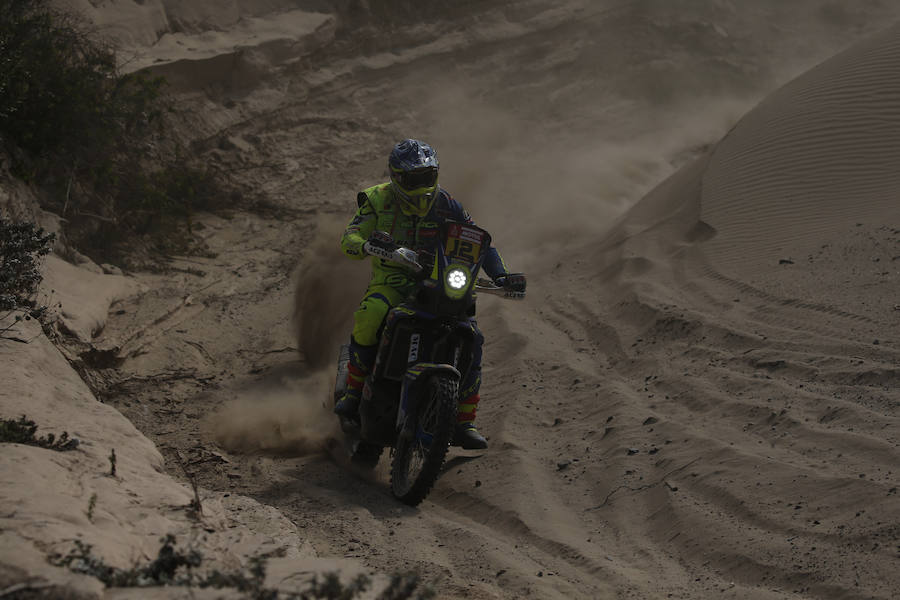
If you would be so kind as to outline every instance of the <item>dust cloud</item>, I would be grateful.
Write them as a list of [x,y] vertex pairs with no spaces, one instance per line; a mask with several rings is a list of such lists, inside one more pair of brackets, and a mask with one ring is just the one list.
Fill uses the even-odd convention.
[[238,452],[261,452],[293,456],[324,453],[328,451],[330,441],[339,435],[337,422],[329,408],[332,382],[324,371],[303,379],[288,380],[284,379],[272,389],[251,389],[241,392],[237,398],[224,406],[222,410],[211,417],[210,426],[216,441],[225,449]]
[[[458,97],[443,96],[441,101],[458,107],[453,111],[436,111],[445,115],[465,115],[464,119],[443,118],[432,137],[442,162],[442,184],[468,209],[478,224],[491,232],[496,245],[508,257],[529,265],[529,270],[555,264],[570,248],[603,235],[625,211],[666,177],[707,150],[713,140],[719,139],[752,104],[745,99],[733,97],[712,98],[701,114],[682,107],[670,107],[671,113],[679,115],[662,128],[622,139],[611,128],[608,136],[567,131],[536,133],[534,126],[499,107],[476,103],[470,94],[460,92]],[[473,140],[472,130],[479,132]]]
[[293,320],[298,342],[298,347],[308,366],[313,369],[331,368],[335,365],[339,346],[349,339],[352,326],[352,315],[364,292],[368,279],[369,262],[348,259],[340,250],[340,236],[352,215],[322,218],[318,222],[315,236],[305,252],[295,278],[296,282]]
[[349,260],[340,250],[340,236],[349,219],[342,216],[321,216],[294,275],[295,282],[293,322],[305,375],[301,378],[288,377],[242,391],[237,398],[212,417],[210,425],[217,442],[228,450],[243,452],[262,452],[289,455],[334,454],[334,442],[341,437],[337,420],[331,411],[335,369],[339,346],[349,338],[354,310],[363,294],[368,278],[369,262]]
[[[710,149],[743,115],[771,91],[854,40],[865,29],[878,27],[876,14],[894,18],[898,10],[876,2],[848,4],[805,0],[796,3],[762,2],[752,10],[740,10],[740,3],[703,0],[681,4],[656,0],[633,3],[568,1],[563,4],[575,15],[496,42],[490,36],[517,29],[513,11],[497,17],[496,31],[480,33],[487,42],[473,43],[469,55],[439,54],[419,59],[415,68],[392,73],[392,88],[407,91],[417,98],[406,119],[391,128],[396,138],[419,137],[434,145],[442,162],[441,182],[491,234],[512,269],[532,272],[562,260],[607,233],[626,210],[672,173]],[[435,73],[432,86],[422,84],[427,72]],[[792,24],[788,35],[780,23]]]

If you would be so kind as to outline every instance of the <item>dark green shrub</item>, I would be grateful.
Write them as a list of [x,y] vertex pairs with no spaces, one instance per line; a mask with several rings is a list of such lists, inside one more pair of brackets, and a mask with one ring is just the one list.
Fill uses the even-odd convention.
[[14,443],[30,445],[58,451],[74,450],[81,442],[75,438],[69,438],[67,432],[63,432],[57,440],[53,433],[40,437],[36,437],[37,426],[33,421],[28,420],[24,415],[17,420],[9,419],[0,419],[0,443]]
[[162,114],[159,103],[162,80],[141,74],[120,75],[117,71],[115,53],[109,45],[90,37],[72,16],[53,9],[47,0],[0,0],[0,132],[6,143],[26,153],[28,159],[17,161],[19,174],[38,176],[59,169],[102,177],[103,171],[109,168],[113,152],[131,137],[149,134],[152,123]]
[[[49,253],[55,236],[28,222],[12,223],[0,217],[0,311],[27,310],[42,313],[43,309],[36,306],[33,298],[42,279],[39,267],[41,257]],[[40,314],[28,315],[36,317]]]
[[192,166],[184,162],[174,162],[152,172],[136,173],[129,182],[124,182],[117,191],[117,204],[127,220],[127,225],[142,233],[169,217],[186,218],[195,210],[211,208],[222,194],[215,176],[211,171]]
[[90,33],[75,17],[54,9],[50,0],[0,0],[0,148],[10,154],[14,173],[44,190],[43,206],[65,218],[67,239],[85,252],[102,254],[124,238],[133,244],[135,234],[170,235],[185,228],[192,210],[210,207],[231,196],[220,191],[219,179],[206,169],[194,167],[175,142],[166,139],[166,116],[171,109],[163,92],[164,80],[141,72],[122,74],[118,68],[114,48]]
[[[336,573],[327,573],[320,579],[316,576],[309,580],[307,591],[291,592],[265,586],[267,555],[252,557],[245,569],[225,573],[215,570],[204,576],[200,576],[192,570],[201,566],[203,557],[195,550],[177,550],[175,537],[170,534],[164,537],[157,558],[144,566],[135,566],[130,569],[119,569],[106,565],[104,561],[92,553],[92,546],[79,540],[74,541],[74,547],[65,555],[55,554],[48,557],[48,561],[55,566],[66,567],[75,572],[95,577],[109,587],[140,587],[177,586],[222,589],[236,589],[249,599],[258,600],[354,600],[371,587],[371,579],[365,575],[359,575],[344,585]],[[435,597],[431,588],[420,588],[421,581],[418,575],[408,573],[392,575],[390,585],[378,596],[378,600],[424,600]]]

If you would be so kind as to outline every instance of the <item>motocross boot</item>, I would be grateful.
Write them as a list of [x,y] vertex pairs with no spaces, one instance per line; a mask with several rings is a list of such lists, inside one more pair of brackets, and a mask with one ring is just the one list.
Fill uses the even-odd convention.
[[359,418],[358,410],[361,399],[361,390],[355,390],[352,388],[348,387],[347,391],[335,405],[333,412],[343,418],[351,421],[358,422]]
[[344,418],[355,422],[359,422],[358,410],[366,377],[370,371],[375,360],[375,348],[360,345],[351,338],[346,386],[346,391],[342,398],[337,402],[333,410],[334,413]]
[[[476,392],[458,403],[458,422],[455,427],[452,445],[456,446],[460,446],[464,449],[487,449],[487,441],[478,431],[474,426],[474,422],[477,405],[480,399],[480,395]],[[480,381],[476,380],[476,387]]]
[[472,422],[466,423],[458,423],[455,427],[452,445],[461,447],[468,450],[481,449],[486,449],[488,446],[486,439],[479,433]]

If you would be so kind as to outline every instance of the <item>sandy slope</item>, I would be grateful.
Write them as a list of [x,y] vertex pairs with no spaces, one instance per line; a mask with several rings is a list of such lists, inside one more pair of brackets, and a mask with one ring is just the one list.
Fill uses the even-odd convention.
[[[898,268],[900,204],[897,200],[897,120],[900,29],[895,27],[808,73],[770,97],[747,116],[705,157],[655,190],[629,213],[601,248],[604,264],[599,271],[601,305],[552,295],[552,317],[575,344],[608,360],[611,368],[599,386],[610,420],[604,429],[574,423],[566,434],[599,444],[612,464],[593,463],[578,475],[603,484],[584,486],[607,519],[622,520],[608,541],[626,533],[648,567],[675,571],[685,594],[701,596],[725,589],[735,597],[775,597],[791,591],[811,597],[892,597],[899,585],[896,575],[898,419]],[[562,268],[556,288],[579,281],[578,270]]]
[[[202,490],[198,512],[194,490],[165,471],[163,457],[155,445],[115,408],[98,400],[88,386],[101,387],[104,377],[100,364],[108,364],[114,353],[97,351],[90,344],[106,326],[110,303],[149,291],[133,278],[107,274],[83,256],[79,267],[52,255],[45,260],[39,298],[57,318],[48,332],[32,319],[18,321],[13,313],[0,316],[0,363],[3,375],[0,391],[0,412],[4,419],[28,418],[38,425],[37,437],[66,435],[78,446],[62,451],[20,444],[4,444],[0,459],[0,598],[238,598],[242,594],[229,589],[106,589],[99,579],[49,562],[74,550],[77,543],[83,543],[92,559],[121,570],[145,566],[158,555],[164,537],[173,536],[179,553],[196,552],[202,557],[201,575],[215,569],[225,573],[240,573],[251,557],[274,552],[267,564],[267,585],[287,590],[305,589],[313,574],[338,570],[351,578],[362,570],[358,562],[319,556],[281,511],[235,493]],[[0,186],[0,209],[5,217],[54,222],[37,208],[37,201],[24,186]],[[151,339],[127,340],[117,352],[136,353]],[[375,579],[376,590],[386,582]],[[5,170],[2,175],[5,184],[10,176]]]
[[[303,28],[293,47],[267,38],[260,52],[239,52],[228,62],[168,63],[179,79],[186,127],[210,161],[240,173],[245,185],[279,207],[268,214],[201,218],[213,258],[179,257],[168,276],[140,276],[145,292],[117,304],[95,346],[115,353],[119,367],[98,374],[112,382],[105,397],[156,443],[174,474],[176,450],[209,491],[246,494],[283,512],[319,556],[353,556],[375,571],[417,568],[449,598],[786,598],[890,598],[898,587],[898,314],[898,207],[900,30],[889,28],[772,94],[738,121],[775,84],[897,17],[896,9],[876,2],[711,2],[531,2],[459,2],[400,29],[405,13],[384,2],[351,3],[311,40]],[[383,465],[373,476],[349,471],[333,442],[334,420],[322,407],[330,382],[329,365],[366,275],[339,257],[333,244],[357,189],[382,177],[384,149],[403,135],[426,136],[441,152],[446,184],[492,232],[510,263],[531,273],[531,301],[511,306],[487,297],[479,305],[479,321],[488,339],[481,425],[492,445],[481,457],[454,453],[433,493],[418,510],[400,506],[389,497]],[[182,19],[187,34],[228,28],[244,15],[268,19],[235,1],[215,19]],[[201,89],[190,87],[193,74],[209,66],[219,80]],[[301,306],[299,342],[290,316]]]

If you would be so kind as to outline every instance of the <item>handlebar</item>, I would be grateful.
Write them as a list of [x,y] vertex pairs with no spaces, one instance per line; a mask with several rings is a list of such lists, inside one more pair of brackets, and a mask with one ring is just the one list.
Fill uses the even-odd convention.
[[418,262],[418,256],[416,252],[410,249],[394,244],[388,236],[388,241],[380,238],[371,239],[363,245],[363,249],[366,254],[380,258],[384,260],[396,263],[409,269],[416,273],[420,273],[423,269],[422,265]]
[[491,280],[480,278],[476,281],[475,290],[479,292],[502,297],[507,299],[518,300],[523,300],[526,296],[526,292],[513,291],[495,284]]
[[[417,274],[422,275],[424,270],[423,266],[419,262],[418,253],[411,249],[397,245],[393,241],[390,235],[384,232],[377,231],[364,246],[364,251],[369,254],[405,267]],[[476,291],[509,299],[520,300],[525,298],[524,283],[524,276],[520,274],[507,275],[510,278],[518,276],[521,280],[523,291],[519,291],[508,287],[499,286],[489,279],[480,278],[476,280],[475,287]]]
[[418,254],[414,251],[408,248],[402,247],[398,247],[392,254],[391,261],[406,267],[419,274],[423,270],[423,266],[418,261]]
[[[507,299],[520,300],[524,299],[527,294],[523,291],[516,291],[505,287],[499,286],[489,279],[480,278],[476,280],[475,290],[482,293],[502,297]],[[391,254],[388,260],[406,267],[415,272],[421,274],[423,270],[422,266],[418,261],[418,256],[416,252],[410,249],[403,247],[398,247]]]

